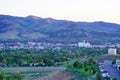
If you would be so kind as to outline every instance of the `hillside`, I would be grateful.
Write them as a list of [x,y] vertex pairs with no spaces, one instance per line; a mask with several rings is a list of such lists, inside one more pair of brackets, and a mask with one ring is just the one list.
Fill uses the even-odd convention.
[[102,21],[94,22],[76,22],[64,20],[57,20],[50,18],[42,18],[34,16],[20,17],[5,15],[0,15],[0,41],[8,41],[6,42],[15,41],[38,41],[42,42],[63,43],[73,43],[85,40],[91,43],[97,44],[112,43],[120,43],[120,26],[119,24],[103,22]]

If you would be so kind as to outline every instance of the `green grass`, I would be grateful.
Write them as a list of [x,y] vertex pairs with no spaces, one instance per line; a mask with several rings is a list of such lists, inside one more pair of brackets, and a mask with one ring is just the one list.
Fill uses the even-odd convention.
[[[45,70],[47,71],[37,70],[16,70],[18,71],[14,70],[0,70],[0,75],[4,75],[2,74],[9,75],[14,74],[16,72],[20,73],[21,77],[22,79],[23,80],[30,80],[37,79],[37,78],[46,76],[52,73],[54,71]],[[22,74],[24,73],[26,74],[33,73],[38,73],[40,74],[30,75],[21,75]],[[10,76],[6,76],[6,79],[9,80],[10,80]],[[14,80],[18,80],[15,76],[14,79]]]
[[[66,65],[68,71],[70,71],[73,76],[74,77],[70,79],[73,80],[88,80],[89,78],[94,80],[95,78],[95,73],[98,72],[99,72],[98,65],[93,63],[92,64],[88,63],[88,60],[85,64],[84,62],[87,60],[83,59],[78,59],[77,61],[81,64],[77,67],[74,67],[73,64],[73,62]],[[80,67],[80,65],[81,65],[81,66]]]

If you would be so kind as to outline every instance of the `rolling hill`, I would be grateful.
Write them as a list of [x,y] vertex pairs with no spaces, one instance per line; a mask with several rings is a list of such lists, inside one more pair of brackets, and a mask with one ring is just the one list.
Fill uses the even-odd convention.
[[76,22],[64,20],[57,20],[50,18],[42,18],[34,16],[20,17],[5,15],[0,15],[0,40],[1,42],[5,41],[8,42],[25,41],[38,41],[43,42],[60,43],[73,43],[77,42],[82,41],[84,40],[94,44],[115,43],[120,43],[120,25],[118,24],[105,22],[101,21],[93,22]]

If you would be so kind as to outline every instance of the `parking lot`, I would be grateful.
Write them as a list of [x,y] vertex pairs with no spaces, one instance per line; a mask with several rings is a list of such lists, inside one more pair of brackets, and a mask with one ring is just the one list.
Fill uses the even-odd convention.
[[112,65],[112,61],[104,61],[104,63],[102,64],[100,64],[99,68],[101,73],[103,77],[108,77],[112,79],[117,78],[117,80],[120,80],[120,72],[116,69],[117,68]]

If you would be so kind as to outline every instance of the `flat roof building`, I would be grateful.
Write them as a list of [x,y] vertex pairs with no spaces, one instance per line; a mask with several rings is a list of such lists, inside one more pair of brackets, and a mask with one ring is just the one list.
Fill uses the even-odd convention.
[[108,51],[108,55],[117,55],[117,49],[115,48],[109,48]]

